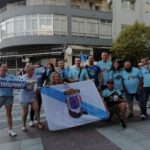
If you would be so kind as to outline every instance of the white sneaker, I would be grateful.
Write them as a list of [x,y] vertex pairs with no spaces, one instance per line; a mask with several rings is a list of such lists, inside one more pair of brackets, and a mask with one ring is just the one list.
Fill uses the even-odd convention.
[[141,120],[146,120],[148,118],[143,114],[140,116]]
[[13,137],[17,136],[17,134],[11,130],[8,131],[9,135],[9,136]]
[[24,126],[23,125],[22,130],[23,132],[27,132],[27,128]]
[[33,121],[30,121],[29,123],[30,127],[33,127],[34,126]]

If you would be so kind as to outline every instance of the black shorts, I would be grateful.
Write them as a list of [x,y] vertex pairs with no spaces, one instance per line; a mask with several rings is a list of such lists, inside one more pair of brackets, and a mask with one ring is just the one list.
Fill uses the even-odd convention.
[[118,114],[119,112],[119,108],[118,104],[113,105],[115,106],[108,107],[108,109],[110,113],[110,115],[114,114]]

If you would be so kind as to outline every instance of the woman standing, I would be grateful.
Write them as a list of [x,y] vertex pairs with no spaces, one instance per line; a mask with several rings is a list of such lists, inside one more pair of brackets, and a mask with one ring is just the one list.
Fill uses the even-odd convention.
[[35,117],[37,121],[37,123],[35,124],[39,125],[40,123],[39,119],[40,120],[38,108],[38,104],[36,99],[36,95],[35,94],[37,89],[34,89],[34,83],[36,83],[36,77],[34,75],[35,67],[32,65],[27,65],[25,68],[26,74],[21,77],[23,78],[20,78],[28,83],[25,89],[21,89],[19,94],[19,98],[22,108],[22,131],[26,132],[27,130],[26,125],[26,121],[28,113],[28,107],[30,104],[33,108],[35,113]]
[[114,88],[117,89],[118,89],[123,92],[123,86],[122,79],[122,75],[121,70],[122,72],[121,66],[119,62],[120,61],[114,61],[113,63],[112,70],[111,68],[109,79],[113,80],[114,82]]
[[47,77],[45,81],[44,85],[49,83],[50,82],[50,78],[52,73],[55,72],[55,69],[53,64],[52,63],[48,63],[47,65],[47,69],[46,73]]
[[[8,134],[9,132],[9,135],[13,137],[17,135],[14,131],[13,133],[12,126],[12,114],[13,98],[13,89],[11,88],[0,88],[0,109],[4,104],[6,111],[6,115],[9,129]],[[7,73],[7,64],[3,63],[0,63],[0,79],[7,79],[12,80],[10,79],[15,79],[16,77],[12,75]]]

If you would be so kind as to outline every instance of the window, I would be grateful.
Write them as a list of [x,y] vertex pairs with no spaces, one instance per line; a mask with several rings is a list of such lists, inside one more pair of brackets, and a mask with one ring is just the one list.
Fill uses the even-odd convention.
[[87,18],[81,17],[77,17],[73,16],[72,19],[72,35],[77,36],[90,37],[99,38],[103,38],[112,39],[112,21],[110,20],[101,20],[101,21],[98,19]]
[[99,23],[98,25],[98,20],[94,19],[86,19],[86,36],[93,37],[98,37],[98,27]]
[[27,5],[55,5],[62,6],[66,6],[66,0],[27,0],[26,4],[27,2]]
[[107,37],[108,39],[112,39],[112,21],[111,20],[107,20]]
[[19,36],[24,35],[25,31],[25,26],[24,22],[25,24],[25,20],[24,16],[18,16],[20,17],[15,17],[14,20],[14,30],[15,36]]
[[146,2],[145,7],[145,12],[148,13],[150,12],[150,2]]
[[136,0],[122,0],[122,8],[126,10],[135,10],[135,4]]
[[112,21],[110,20],[106,20],[102,19],[101,21],[100,19],[99,32],[99,37],[102,38],[108,39],[112,39]]
[[31,15],[31,29],[32,35],[38,35],[38,15],[37,14],[35,15]]
[[130,25],[121,24],[123,25],[121,26],[122,30],[123,30],[130,26]]
[[85,36],[85,18],[79,17],[72,17],[72,34],[74,35],[81,36]]
[[7,33],[6,35],[7,31],[6,33],[6,21],[5,21],[0,24],[1,30],[1,40],[6,38]]
[[54,29],[52,30],[54,30],[54,34],[57,35],[67,35],[67,17],[63,15],[54,15],[54,23],[53,21],[54,26],[53,24]]
[[11,18],[5,21],[0,23],[0,43],[3,39],[17,36],[36,35],[54,35],[52,34],[59,35],[67,35],[67,16],[63,15],[44,14],[33,14],[35,15],[20,16],[14,17],[16,18]]
[[32,27],[32,16],[30,15],[28,16],[26,16],[26,29],[27,35],[31,35]]
[[80,8],[81,4],[81,1],[79,0],[71,0],[71,6],[74,8]]
[[12,18],[13,19],[9,19],[6,21],[6,25],[7,35],[8,38],[13,36],[14,32],[14,19]]
[[39,34],[42,35],[53,35],[53,30],[52,19],[52,15],[50,14],[44,15],[46,14],[40,14],[39,17]]
[[43,0],[27,0],[26,4],[27,2],[27,5],[43,5]]

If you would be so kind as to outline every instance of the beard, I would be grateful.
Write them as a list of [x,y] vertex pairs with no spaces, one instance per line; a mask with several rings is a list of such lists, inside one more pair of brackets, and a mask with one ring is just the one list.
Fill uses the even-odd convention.
[[125,68],[125,69],[127,72],[131,72],[132,71],[132,67],[130,68]]

